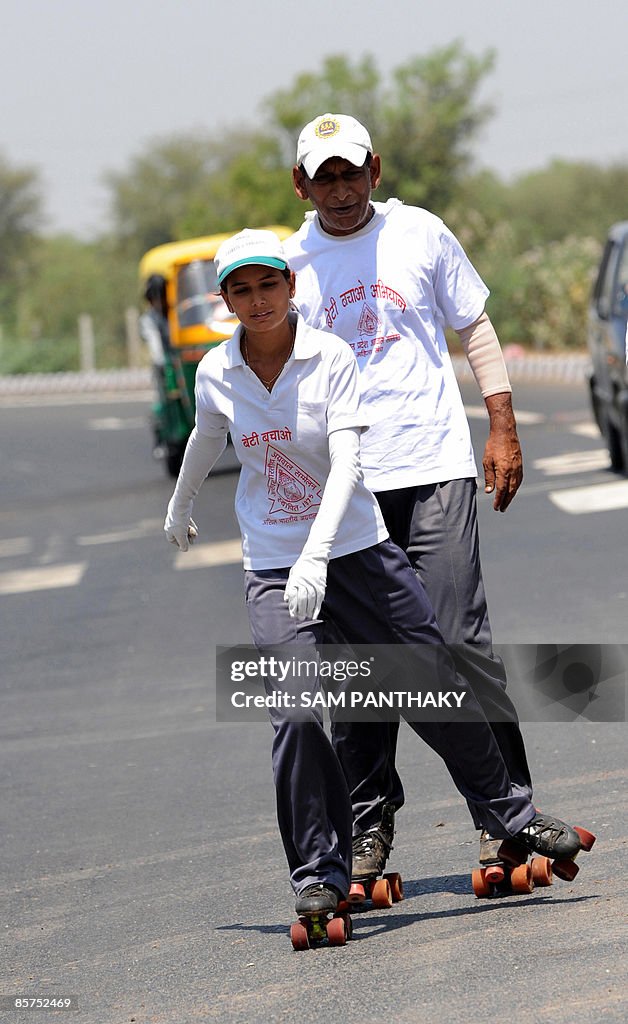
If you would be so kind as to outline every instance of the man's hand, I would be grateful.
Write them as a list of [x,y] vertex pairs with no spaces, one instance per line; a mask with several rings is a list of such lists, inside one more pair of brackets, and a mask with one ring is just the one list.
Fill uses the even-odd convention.
[[523,462],[510,393],[501,393],[486,397],[485,401],[490,419],[490,430],[482,461],[485,478],[485,493],[495,492],[493,508],[498,511],[505,512],[523,481]]
[[289,613],[294,618],[301,620],[309,620],[317,618],[324,599],[326,587],[327,559],[311,555],[302,554],[290,571],[284,594],[284,599],[288,604]]

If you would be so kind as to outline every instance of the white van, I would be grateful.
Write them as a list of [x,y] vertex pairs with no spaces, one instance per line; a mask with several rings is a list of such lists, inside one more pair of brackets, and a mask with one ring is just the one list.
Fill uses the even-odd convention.
[[592,369],[589,381],[592,407],[596,421],[608,447],[612,468],[628,476],[628,375],[627,371],[628,349],[628,220],[616,224],[610,229],[593,292],[589,315],[588,344],[592,362]]

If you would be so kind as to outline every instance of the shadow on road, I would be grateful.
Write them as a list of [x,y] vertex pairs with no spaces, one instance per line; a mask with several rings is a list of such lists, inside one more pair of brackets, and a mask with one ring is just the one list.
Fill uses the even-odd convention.
[[[354,939],[359,937],[362,924],[369,926],[368,933],[363,932],[364,937],[391,931],[419,923],[480,914],[489,912],[535,906],[552,907],[565,904],[572,905],[600,898],[599,894],[586,896],[556,897],[552,891],[538,892],[525,898],[518,896],[500,896],[475,902],[466,906],[422,913],[412,911],[408,904],[418,897],[436,893],[451,893],[469,895],[469,880],[467,875],[439,876],[426,879],[404,881],[404,900],[392,908],[379,913],[367,904],[362,908],[354,906],[351,910],[354,927]],[[285,934],[288,929],[288,923],[276,924],[235,923],[217,927],[215,931],[256,932],[263,934]]]

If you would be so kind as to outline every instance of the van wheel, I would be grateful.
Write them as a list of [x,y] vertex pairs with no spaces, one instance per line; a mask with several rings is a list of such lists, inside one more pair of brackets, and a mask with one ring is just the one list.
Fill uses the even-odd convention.
[[601,434],[604,434],[603,409],[597,396],[596,381],[595,377],[592,375],[588,380],[590,403],[593,416],[599,430]]
[[621,472],[624,468],[624,452],[620,433],[610,420],[607,413],[604,417],[604,434],[610,457],[611,469],[616,472]]
[[624,412],[622,423],[621,433],[618,432],[619,442],[621,450],[622,464],[617,470],[621,472],[626,476],[628,476],[628,416],[626,412]]

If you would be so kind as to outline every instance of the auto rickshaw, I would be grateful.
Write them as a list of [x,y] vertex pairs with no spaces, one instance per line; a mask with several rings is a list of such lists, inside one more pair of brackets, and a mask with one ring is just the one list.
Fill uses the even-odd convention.
[[[157,362],[153,357],[156,396],[153,408],[153,427],[155,439],[155,454],[164,461],[168,474],[174,478],[178,475],[186,443],[195,421],[194,385],[197,365],[207,350],[231,336],[239,322],[229,311],[219,293],[214,258],[219,245],[236,231],[164,244],[147,251],[139,265],[140,282],[145,295],[154,306],[152,290],[158,281],[162,287],[158,313],[154,313],[155,321],[161,321],[160,330],[163,354]],[[272,230],[282,239],[292,234],[292,229],[282,226],[271,226],[266,230]]]

